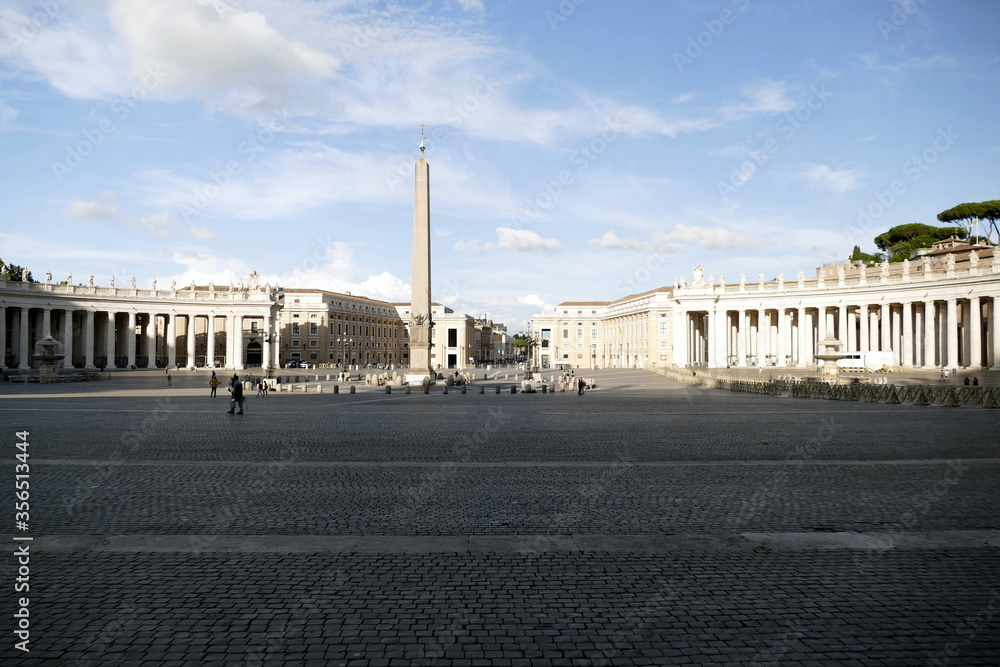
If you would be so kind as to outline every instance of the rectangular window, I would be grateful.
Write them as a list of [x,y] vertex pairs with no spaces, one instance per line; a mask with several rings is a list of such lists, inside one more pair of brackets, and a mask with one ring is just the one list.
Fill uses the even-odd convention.
[[669,322],[663,321],[659,321],[659,335],[664,336],[669,335]]
[[458,337],[458,333],[457,329],[453,328],[448,328],[448,347],[457,347],[458,345],[457,341]]
[[318,335],[319,333],[319,326],[316,322],[311,322],[310,325],[310,335]]
[[583,340],[584,338],[584,329],[582,328],[577,328],[576,333],[576,339],[579,340]]
[[309,341],[309,346],[312,348],[317,348],[318,346],[318,340],[313,339]]
[[565,327],[562,331],[562,337],[563,339],[567,339],[569,338],[569,334],[568,329],[565,329]]
[[660,340],[659,343],[659,347],[662,348],[669,348],[670,344],[668,340]]
[[299,347],[302,345],[301,344],[300,340],[294,339],[291,342],[291,346],[294,347]]
[[591,328],[591,339],[593,340],[597,340],[598,338],[598,328],[594,327],[595,328]]
[[300,324],[294,321],[291,325],[291,334],[294,335],[299,335],[300,333]]

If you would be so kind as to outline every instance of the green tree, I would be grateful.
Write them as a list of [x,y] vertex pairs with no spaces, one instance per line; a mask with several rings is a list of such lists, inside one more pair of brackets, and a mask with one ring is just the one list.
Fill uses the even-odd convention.
[[877,253],[871,254],[862,252],[859,246],[855,245],[852,253],[849,259],[852,261],[862,261],[869,265],[880,263],[883,261],[884,257],[883,253]]
[[933,243],[953,236],[962,239],[967,238],[969,234],[967,230],[961,227],[937,227],[920,223],[912,223],[892,227],[886,232],[875,237],[874,241],[877,247],[884,252],[890,262],[901,262],[911,256],[914,251],[918,249],[931,247]]
[[964,222],[968,229],[968,234],[971,235],[976,221],[983,221],[985,229],[987,242],[991,244],[994,237],[1000,243],[1000,231],[997,224],[1000,219],[1000,200],[991,200],[977,203],[963,203],[938,214],[937,219],[942,222]]
[[[7,264],[0,258],[0,276],[2,276],[4,280],[13,281],[21,281],[25,268],[15,264]],[[31,272],[28,270],[27,279],[30,282],[36,282],[33,277]]]

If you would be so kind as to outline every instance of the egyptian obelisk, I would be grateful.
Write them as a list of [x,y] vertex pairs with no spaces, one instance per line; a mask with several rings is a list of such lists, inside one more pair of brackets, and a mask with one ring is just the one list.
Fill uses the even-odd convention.
[[429,182],[429,165],[424,157],[425,143],[422,123],[421,130],[420,157],[415,165],[415,186],[413,232],[412,289],[409,329],[410,334],[409,349],[409,367],[406,377],[408,383],[421,383],[425,377],[435,378],[431,369],[430,348],[430,334],[433,323],[431,319],[430,235]]

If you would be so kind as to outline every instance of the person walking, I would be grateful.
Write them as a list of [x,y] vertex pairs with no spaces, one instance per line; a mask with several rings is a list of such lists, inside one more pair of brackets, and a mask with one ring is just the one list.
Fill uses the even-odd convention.
[[166,377],[168,384],[168,386],[172,386],[172,376],[171,376],[168,371]]
[[217,388],[219,381],[217,377],[215,372],[213,370],[210,382],[211,392],[210,397],[216,397],[217,393]]
[[256,397],[259,398],[263,396],[263,390],[264,384],[262,379],[258,379],[257,384],[257,392]]
[[231,385],[231,394],[229,414],[233,414],[237,405],[239,406],[239,411],[235,414],[244,414],[245,400],[243,390],[243,386],[237,375],[234,374]]

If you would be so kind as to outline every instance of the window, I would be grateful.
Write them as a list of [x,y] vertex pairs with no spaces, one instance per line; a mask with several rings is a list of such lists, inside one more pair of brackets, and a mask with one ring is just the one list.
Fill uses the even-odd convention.
[[662,348],[669,348],[669,341],[667,340],[660,340],[659,343],[659,347]]
[[297,322],[293,322],[291,325],[291,334],[294,335],[300,335],[300,324]]
[[310,325],[310,335],[318,335],[319,333],[319,325],[315,322],[311,322]]
[[318,340],[313,339],[309,341],[309,347],[313,348],[317,348],[318,346]]
[[598,328],[594,327],[595,328],[591,328],[591,339],[593,340],[597,340],[598,338]]
[[669,335],[669,324],[671,323],[662,320],[659,324],[659,335],[664,336]]
[[291,346],[294,347],[299,347],[302,345],[301,344],[300,340],[294,339],[291,342]]
[[562,337],[563,339],[567,339],[569,338],[569,334],[568,329],[565,329],[565,327],[562,331]]
[[576,331],[576,339],[579,340],[583,340],[584,336],[584,330],[582,327],[578,327]]

